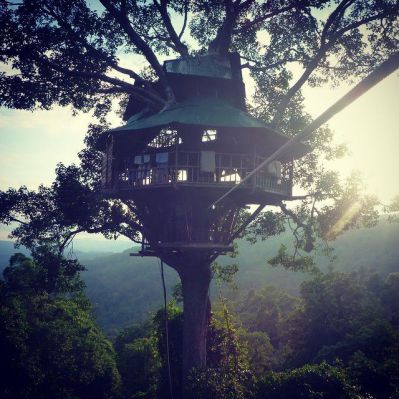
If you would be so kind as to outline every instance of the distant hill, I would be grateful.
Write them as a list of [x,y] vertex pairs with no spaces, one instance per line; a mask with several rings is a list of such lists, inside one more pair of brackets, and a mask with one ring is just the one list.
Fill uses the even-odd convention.
[[[129,257],[129,250],[119,254],[91,259],[84,263],[88,269],[83,276],[87,286],[87,294],[93,303],[98,322],[108,333],[147,318],[148,312],[162,305],[161,284],[158,261],[153,258]],[[327,258],[318,255],[317,262],[322,269],[333,267],[338,270],[349,272],[357,270],[362,267],[375,270],[383,275],[399,270],[399,224],[390,224],[382,222],[373,228],[351,231],[341,236],[333,243],[337,260],[331,264]],[[291,240],[290,232],[280,236],[252,245],[244,241],[239,242],[239,256],[235,259],[220,257],[220,262],[238,263],[240,268],[235,279],[241,292],[269,285],[275,285],[293,294],[297,294],[301,283],[309,276],[305,273],[292,272],[279,268],[272,268],[266,261],[275,255],[281,243],[289,244]],[[167,267],[166,276],[168,291],[178,280],[178,276],[173,270]]]
[[[99,256],[105,256],[120,253],[128,249],[133,250],[134,246],[137,245],[125,240],[108,240],[104,238],[93,239],[91,238],[81,238],[77,237],[74,241],[73,245],[68,248],[66,252],[69,255],[78,257],[82,262]],[[24,247],[15,248],[13,241],[5,240],[0,240],[0,273],[8,265],[10,257],[17,252],[27,255],[31,252]]]
[[[329,243],[334,249],[335,261],[331,263],[329,258],[320,255],[315,257],[317,265],[323,270],[330,268],[341,271],[350,272],[361,268],[372,269],[381,274],[386,275],[394,271],[399,271],[399,224],[381,221],[377,226],[367,229],[352,230],[338,237],[336,241]],[[252,245],[242,241],[238,243],[240,255],[236,261],[241,266],[236,278],[241,289],[256,288],[269,284],[278,286],[294,294],[298,291],[299,283],[308,278],[306,274],[293,272],[271,267],[267,262],[276,252],[282,243],[290,246],[293,238],[287,232],[280,236]]]
[[[85,252],[78,251],[75,243],[75,254],[87,269],[82,275],[87,287],[86,292],[93,304],[98,323],[107,333],[112,334],[121,328],[143,320],[148,316],[149,312],[162,305],[162,290],[158,260],[154,258],[144,258],[128,256],[132,249],[117,253],[104,253],[105,248],[108,252],[111,243],[117,246],[117,242],[110,241],[105,245],[97,243],[94,247],[97,251]],[[323,269],[333,267],[338,270],[349,272],[362,268],[373,269],[384,276],[399,269],[399,224],[390,224],[384,221],[373,228],[350,231],[339,237],[333,244],[337,260],[331,264],[327,258],[321,256],[317,257],[317,263]],[[268,285],[275,285],[293,294],[298,294],[300,283],[308,278],[307,274],[288,271],[278,268],[273,268],[266,262],[275,254],[281,243],[289,244],[292,240],[289,233],[252,245],[244,241],[239,242],[239,256],[235,259],[220,257],[220,262],[239,263],[240,269],[235,279],[241,291],[259,288]],[[0,267],[6,267],[10,256],[15,252],[11,242],[0,241]],[[171,269],[166,266],[166,280],[168,292],[177,281],[179,276]],[[125,247],[130,245],[124,242]]]
[[[116,331],[123,327],[142,321],[147,318],[149,312],[154,310],[161,306],[163,301],[159,261],[155,258],[129,257],[130,250],[119,254],[97,257],[83,262],[87,269],[82,275],[87,286],[86,292],[93,305],[97,320],[101,327],[109,333]],[[168,293],[178,281],[178,274],[172,269],[165,266],[165,279]]]
[[390,223],[383,221],[373,228],[350,231],[339,237],[334,244],[335,252],[338,258],[335,266],[340,270],[355,270],[361,267],[372,268],[384,275],[394,271],[399,271],[399,223]]
[[74,251],[89,253],[93,254],[110,253],[119,253],[128,249],[132,249],[132,247],[138,245],[129,241],[125,238],[116,240],[108,240],[101,236],[89,237],[84,237],[77,236],[74,241],[73,246]]

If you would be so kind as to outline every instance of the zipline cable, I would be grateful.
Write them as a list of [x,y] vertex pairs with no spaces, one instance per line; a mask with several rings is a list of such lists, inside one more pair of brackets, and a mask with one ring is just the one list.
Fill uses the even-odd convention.
[[399,68],[399,52],[394,52],[387,60],[382,63],[372,72],[339,100],[330,107],[302,131],[288,141],[254,169],[243,179],[210,205],[209,208],[212,208],[220,202],[247,181],[260,170],[265,167],[293,145],[306,138],[335,115],[362,95],[386,77]]
[[164,273],[164,267],[162,259],[160,259],[161,276],[163,289],[164,307],[164,317],[165,329],[166,345],[166,349],[167,363],[168,373],[169,391],[171,399],[174,399],[172,383],[171,372],[170,355],[169,342],[168,319],[167,304],[166,289]]

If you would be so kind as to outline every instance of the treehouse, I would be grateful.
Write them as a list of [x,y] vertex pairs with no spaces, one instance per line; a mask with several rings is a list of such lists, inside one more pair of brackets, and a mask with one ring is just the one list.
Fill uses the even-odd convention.
[[105,196],[134,201],[146,234],[142,254],[152,254],[159,256],[190,251],[201,251],[212,256],[228,251],[239,219],[239,211],[250,204],[266,205],[289,199],[292,195],[293,173],[293,161],[307,153],[308,147],[301,143],[296,145],[287,153],[258,172],[221,203],[213,207],[209,206],[230,188],[239,183],[260,163],[288,140],[286,136],[246,112],[245,91],[238,54],[231,54],[228,59],[220,60],[210,55],[164,62],[164,69],[177,100],[173,106],[156,113],[137,101],[130,100],[124,117],[128,121],[124,126],[105,132],[100,138],[98,147],[104,153],[102,175],[102,189]]

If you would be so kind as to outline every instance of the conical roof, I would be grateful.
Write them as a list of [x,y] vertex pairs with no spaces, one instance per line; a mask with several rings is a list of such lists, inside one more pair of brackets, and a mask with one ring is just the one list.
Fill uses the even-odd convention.
[[[175,104],[169,108],[158,113],[147,116],[145,110],[130,117],[125,125],[117,128],[112,129],[104,133],[122,133],[145,130],[157,127],[162,127],[174,125],[196,125],[218,127],[247,128],[263,128],[269,131],[273,129],[262,121],[239,109],[231,105],[226,101],[214,98],[197,97],[193,97],[189,99]],[[281,133],[274,131],[275,134],[282,135]]]
[[124,126],[113,129],[109,132],[118,132],[142,130],[155,127],[167,126],[175,124],[212,126],[217,127],[256,128],[264,128],[271,129],[269,126],[259,119],[253,117],[249,114],[229,104],[228,102],[221,99],[201,97],[193,97],[184,101],[175,104],[171,107],[153,115],[144,117],[143,113],[133,115]]

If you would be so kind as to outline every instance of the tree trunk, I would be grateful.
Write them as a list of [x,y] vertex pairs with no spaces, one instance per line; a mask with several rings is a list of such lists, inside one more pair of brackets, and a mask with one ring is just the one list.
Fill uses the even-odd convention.
[[179,268],[179,273],[181,280],[183,290],[184,308],[183,347],[182,369],[183,377],[183,387],[191,370],[193,368],[202,368],[206,366],[207,340],[206,342],[208,324],[210,311],[210,305],[208,293],[212,276],[209,261],[200,262],[191,260],[187,262],[184,266]]

